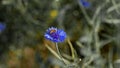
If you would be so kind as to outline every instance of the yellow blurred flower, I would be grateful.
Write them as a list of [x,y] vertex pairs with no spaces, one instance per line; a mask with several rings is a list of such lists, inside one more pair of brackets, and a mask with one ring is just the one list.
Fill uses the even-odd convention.
[[55,18],[58,14],[58,11],[56,10],[51,10],[50,15],[51,18]]

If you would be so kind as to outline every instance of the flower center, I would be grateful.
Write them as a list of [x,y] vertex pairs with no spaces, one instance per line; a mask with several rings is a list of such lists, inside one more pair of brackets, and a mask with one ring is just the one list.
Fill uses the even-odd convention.
[[55,29],[53,29],[51,30],[50,31],[51,38],[52,36],[54,39],[58,39],[59,37],[59,35]]

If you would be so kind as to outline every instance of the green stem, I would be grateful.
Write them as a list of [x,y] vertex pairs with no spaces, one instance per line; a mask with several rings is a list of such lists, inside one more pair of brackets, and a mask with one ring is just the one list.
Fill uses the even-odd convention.
[[63,61],[65,65],[66,64],[61,54],[60,53],[60,49],[59,51],[58,45],[59,44],[55,43],[56,48],[59,56],[60,56],[62,63]]

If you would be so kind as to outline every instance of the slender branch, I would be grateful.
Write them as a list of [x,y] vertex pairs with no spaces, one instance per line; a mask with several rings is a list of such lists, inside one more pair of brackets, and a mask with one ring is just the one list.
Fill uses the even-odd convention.
[[59,56],[60,56],[62,63],[63,61],[65,65],[66,64],[67,66],[67,64],[64,60],[62,56],[58,47],[58,45],[59,44],[55,43],[56,48]]
[[118,10],[119,8],[117,6],[116,2],[113,0],[111,0],[112,3],[117,13],[120,14],[120,11]]
[[[49,45],[45,44],[45,45],[51,53],[57,57],[57,58],[61,60],[61,58],[58,54],[58,53],[53,50]],[[63,58],[63,59],[66,64],[70,64],[71,63],[67,60]]]

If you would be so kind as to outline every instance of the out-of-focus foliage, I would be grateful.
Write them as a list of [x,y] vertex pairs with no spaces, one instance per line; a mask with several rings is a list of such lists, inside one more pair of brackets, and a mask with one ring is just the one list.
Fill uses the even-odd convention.
[[[71,68],[119,68],[120,66],[120,34],[120,19],[119,21],[120,15],[120,0],[67,0],[1,0],[0,3],[0,22],[5,25],[5,29],[2,31],[0,31],[0,68],[58,68],[63,67],[67,68],[67,67],[71,66]],[[56,52],[55,44],[51,42],[44,39],[44,34],[47,28],[51,27],[55,27],[59,28],[64,29],[67,34],[67,38],[65,42],[61,43],[58,44],[61,54],[66,62],[68,62],[68,64],[66,65],[62,63],[59,59],[60,59]],[[81,3],[84,2],[86,3]]]

